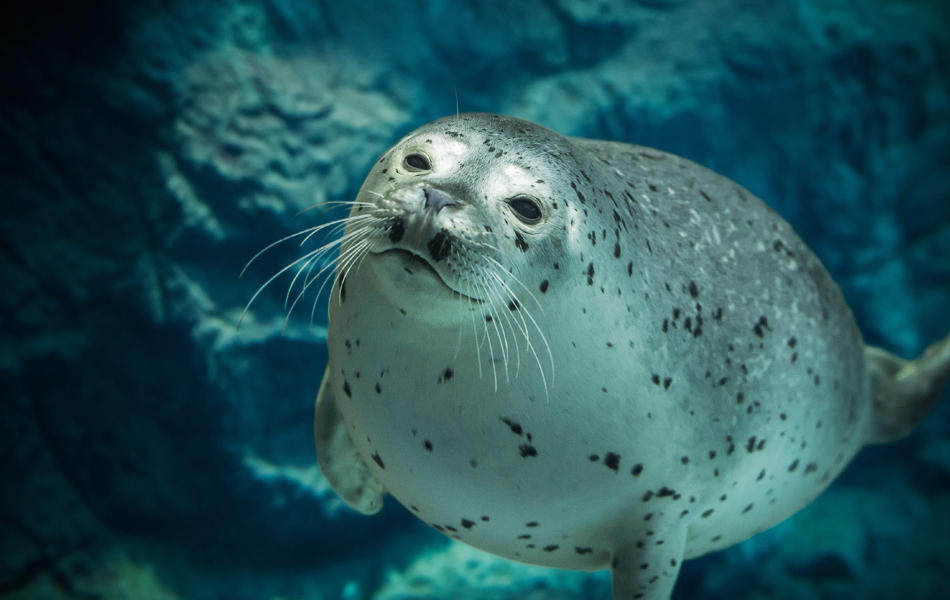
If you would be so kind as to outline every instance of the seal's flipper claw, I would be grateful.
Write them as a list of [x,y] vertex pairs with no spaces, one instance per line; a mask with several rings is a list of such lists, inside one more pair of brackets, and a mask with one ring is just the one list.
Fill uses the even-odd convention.
[[950,376],[950,335],[928,347],[917,360],[908,361],[877,347],[869,346],[865,348],[865,358],[871,379],[874,414],[872,427],[868,442],[876,443],[893,441],[908,433],[925,415],[936,400]]
[[336,493],[353,509],[363,514],[369,515],[377,513],[382,507],[383,486],[372,474],[365,462],[361,458],[346,429],[336,405],[329,368],[326,369],[316,402],[314,422],[315,443],[319,466],[322,473]]
[[612,554],[611,573],[613,600],[670,600],[682,561],[685,547],[686,531],[682,528],[661,533],[661,528],[655,530],[644,530],[637,536],[616,548]]

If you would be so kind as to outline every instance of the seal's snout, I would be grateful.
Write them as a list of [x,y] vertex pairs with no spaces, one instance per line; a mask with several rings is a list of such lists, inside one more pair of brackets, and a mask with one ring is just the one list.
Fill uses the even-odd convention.
[[450,206],[455,206],[458,204],[452,196],[440,190],[432,188],[422,188],[425,200],[424,207],[427,211],[431,211],[437,214],[444,208]]

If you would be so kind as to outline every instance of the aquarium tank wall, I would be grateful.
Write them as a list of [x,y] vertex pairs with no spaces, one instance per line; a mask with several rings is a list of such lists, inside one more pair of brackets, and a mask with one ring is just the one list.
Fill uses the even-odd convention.
[[[242,318],[246,304],[268,278],[301,254],[294,242],[278,245],[241,270],[265,246],[298,230],[342,217],[368,171],[384,150],[420,124],[461,110],[500,113],[534,121],[563,134],[636,143],[685,156],[741,183],[785,218],[819,257],[843,290],[867,342],[910,358],[950,329],[950,4],[939,0],[727,0],[376,2],[321,0],[169,1],[23,5],[5,14],[2,38],[0,288],[3,485],[0,506],[0,596],[13,599],[463,599],[595,600],[609,597],[608,574],[543,569],[497,558],[441,536],[390,498],[378,516],[362,517],[339,501],[317,469],[312,432],[313,404],[326,362],[326,300],[309,297],[288,316],[285,279],[265,288]],[[950,598],[950,394],[943,399],[914,432],[897,443],[866,448],[829,490],[794,517],[744,543],[685,563],[673,598]]]

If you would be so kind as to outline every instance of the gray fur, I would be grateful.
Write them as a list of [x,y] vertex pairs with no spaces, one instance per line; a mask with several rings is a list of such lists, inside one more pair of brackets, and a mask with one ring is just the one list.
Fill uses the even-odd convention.
[[[614,598],[668,598],[683,560],[732,545],[785,519],[820,494],[878,429],[863,341],[841,292],[821,264],[785,221],[741,186],[683,158],[635,145],[564,137],[531,123],[498,115],[468,114],[435,121],[404,138],[375,164],[357,199],[376,206],[354,208],[352,213],[378,216],[363,233],[365,255],[335,281],[330,304],[330,360],[321,395],[335,404],[334,426],[316,425],[322,470],[346,500],[370,513],[382,488],[439,531],[485,550],[525,562],[574,569],[613,569]],[[544,218],[538,226],[523,226],[506,202],[522,192],[542,202]],[[403,156],[420,151],[432,160],[431,172],[405,172]],[[423,185],[456,202],[436,212],[425,208]],[[494,271],[509,285],[479,286],[488,257],[505,267]],[[338,452],[324,439],[345,428],[347,445]],[[435,243],[439,232],[453,243],[446,253]],[[340,482],[347,469],[367,480]],[[394,247],[420,255],[427,263],[391,251]],[[515,331],[520,318],[527,336]]]

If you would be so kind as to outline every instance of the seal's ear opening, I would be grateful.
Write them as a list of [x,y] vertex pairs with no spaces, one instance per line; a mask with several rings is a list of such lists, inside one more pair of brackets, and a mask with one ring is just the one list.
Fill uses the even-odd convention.
[[865,348],[865,359],[871,379],[871,388],[874,413],[872,427],[868,443],[882,443],[896,440],[909,433],[926,414],[937,399],[944,385],[950,377],[950,335],[928,347],[920,357],[912,361],[908,361],[877,347],[869,346]]

